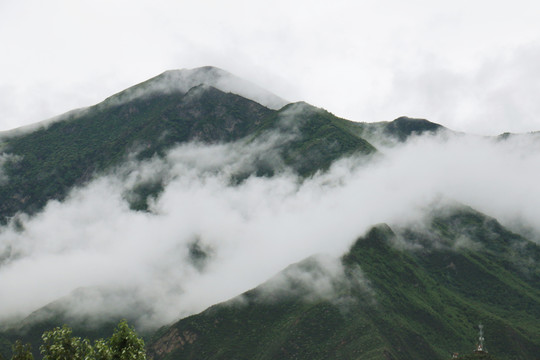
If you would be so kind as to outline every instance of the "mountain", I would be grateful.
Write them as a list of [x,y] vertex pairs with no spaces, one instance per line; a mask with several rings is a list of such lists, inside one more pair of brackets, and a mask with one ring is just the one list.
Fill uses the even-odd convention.
[[[286,163],[306,177],[320,169],[326,169],[332,161],[346,154],[357,152],[367,155],[376,152],[375,148],[364,139],[348,131],[346,126],[349,122],[320,109],[304,104],[291,104],[278,110],[273,110],[251,100],[229,92],[224,92],[202,81],[229,89],[228,84],[241,88],[243,84],[222,70],[207,67],[190,71],[174,71],[165,73],[113,96],[101,103],[80,111],[70,112],[60,119],[34,131],[4,135],[0,141],[2,152],[9,155],[3,163],[3,176],[11,180],[0,186],[0,223],[4,224],[18,212],[33,214],[40,210],[51,199],[63,200],[73,186],[81,186],[94,177],[109,171],[123,162],[133,153],[138,160],[159,156],[178,144],[190,142],[215,143],[239,141],[253,141],[271,131],[291,134],[291,139],[282,150]],[[145,195],[155,195],[159,185],[144,190]],[[132,206],[139,209],[145,209],[145,199]],[[263,163],[259,172],[265,173],[280,169],[267,169]],[[259,95],[276,100],[274,96],[259,92]]]
[[[2,151],[0,179],[0,225],[24,232],[23,222],[19,217],[38,215],[51,200],[62,202],[75,188],[82,188],[95,179],[113,172],[127,162],[134,160],[138,162],[165,157],[170,150],[181,144],[191,143],[212,144],[235,143],[247,145],[259,142],[269,143],[270,148],[258,157],[253,167],[232,175],[231,182],[240,182],[252,175],[267,176],[286,171],[292,171],[302,177],[310,177],[318,171],[325,171],[335,160],[348,155],[370,156],[378,151],[371,144],[347,129],[352,122],[339,118],[328,112],[305,103],[286,104],[278,97],[217,68],[206,67],[197,69],[169,71],[110,97],[97,105],[72,111],[40,124],[0,134],[0,147]],[[86,337],[106,336],[117,319],[98,328],[86,330],[88,319],[83,319],[83,326],[77,327],[77,321],[64,315],[60,309],[63,302],[78,297],[87,290],[81,290],[38,310],[21,323],[5,332],[7,339],[0,342],[0,352],[9,353],[9,344],[21,335],[35,343],[44,329],[69,322]],[[123,196],[133,211],[148,211],[148,201],[156,198],[165,189],[164,178],[148,183],[138,184]],[[10,260],[20,255],[8,245],[0,246],[0,267],[9,265]],[[277,142],[268,141],[269,138],[278,138]],[[281,161],[273,161],[276,155]]]
[[348,124],[348,129],[355,134],[364,138],[374,145],[386,147],[406,142],[410,138],[415,136],[440,134],[444,133],[449,134],[456,134],[451,130],[439,124],[431,122],[425,119],[411,118],[403,116],[390,121],[376,122],[371,123],[363,122],[357,122]]
[[405,117],[400,117],[389,123],[385,125],[383,130],[386,135],[391,136],[396,138],[400,141],[404,141],[408,139],[411,135],[421,135],[427,133],[435,133],[445,128],[438,124],[429,121],[424,119],[417,119]]
[[[59,297],[13,321],[0,324],[0,356],[9,357],[11,343],[20,338],[32,343],[37,358],[41,332],[68,322],[76,335],[92,338],[108,337],[120,317],[135,322],[153,317],[164,286],[171,286],[177,294],[185,291],[182,275],[206,290],[209,271],[221,272],[215,264],[227,257],[256,268],[255,262],[301,250],[306,259],[290,265],[262,284],[258,281],[233,294],[253,289],[196,314],[186,317],[169,301],[175,321],[143,328],[151,359],[447,359],[454,351],[468,356],[476,344],[479,323],[483,324],[487,349],[499,359],[536,359],[540,353],[540,247],[532,239],[533,230],[514,233],[493,218],[450,199],[428,209],[421,219],[371,225],[371,230],[347,235],[347,250],[337,257],[312,252],[312,237],[323,236],[326,243],[338,242],[340,227],[352,227],[337,216],[352,214],[350,222],[364,222],[383,208],[400,208],[389,176],[407,183],[405,174],[383,172],[365,182],[391,150],[397,154],[421,135],[438,140],[457,134],[428,120],[401,117],[389,122],[359,123],[342,119],[325,110],[303,102],[287,104],[283,99],[217,68],[168,71],[87,108],[75,110],[35,126],[0,134],[0,278],[19,263],[47,264],[52,257],[62,269],[62,254],[74,251],[76,260],[85,264],[86,256],[117,256],[118,266],[96,270],[95,262],[83,271],[107,277],[141,278],[150,285],[141,290],[113,281],[104,286],[96,279]],[[92,199],[91,212],[72,219],[70,215],[83,205],[71,198],[114,195],[87,190],[102,179],[113,179],[121,184],[120,223],[111,220],[107,198]],[[254,254],[227,245],[236,244],[264,252],[255,245],[270,232],[280,252],[245,260]],[[66,217],[76,231],[65,237],[54,225],[25,228],[29,224],[47,225],[46,213],[66,208],[55,216]],[[516,138],[536,141],[538,133],[522,135],[505,134],[493,139],[498,145]],[[210,198],[219,198],[219,211],[204,206],[206,193],[200,190],[208,182]],[[218,225],[210,231],[214,242],[208,243],[205,232],[188,222]],[[164,224],[168,221],[187,224],[187,233],[174,232]],[[311,217],[299,211],[326,206],[331,209]],[[355,191],[339,193],[340,186],[348,182],[356,183]],[[378,181],[389,195],[371,194]],[[281,211],[300,215],[283,222]],[[141,270],[126,266],[136,256]],[[41,268],[22,268],[36,278]],[[249,241],[235,243],[244,231],[248,233]],[[181,186],[187,187],[180,197],[170,195]],[[433,191],[427,182],[418,197]],[[105,227],[85,227],[86,222],[96,221]],[[289,232],[282,242],[283,231],[272,232],[279,225]],[[344,201],[347,212],[332,213]],[[146,278],[144,271],[156,269],[157,276]],[[173,201],[171,207],[158,207],[161,200]],[[44,250],[47,262],[33,257]],[[265,226],[251,227],[254,217]],[[171,252],[170,257],[161,258],[158,251]],[[263,192],[249,191],[263,183]],[[153,245],[140,249],[141,240]],[[327,193],[339,195],[329,202]],[[298,231],[313,228],[321,233]],[[204,222],[218,217],[222,222]],[[494,192],[493,197],[511,196]],[[296,243],[295,236],[307,236]],[[185,206],[185,212],[172,211]]]
[[[149,354],[154,359],[330,359],[448,359],[453,351],[468,355],[474,348],[480,321],[484,326],[487,348],[500,359],[520,358],[535,359],[540,353],[540,265],[540,247],[503,227],[495,220],[461,205],[448,213],[434,215],[429,225],[422,229],[403,227],[392,228],[385,224],[378,225],[358,240],[341,259],[344,269],[342,278],[330,277],[332,284],[329,296],[309,297],[313,290],[305,280],[308,273],[310,279],[325,276],[325,269],[313,258],[294,265],[266,283],[228,302],[214,306],[199,314],[184,319],[160,330],[149,345]],[[530,263],[515,262],[526,257],[532,259]],[[465,235],[469,244],[462,244]],[[269,291],[276,296],[269,299]]]

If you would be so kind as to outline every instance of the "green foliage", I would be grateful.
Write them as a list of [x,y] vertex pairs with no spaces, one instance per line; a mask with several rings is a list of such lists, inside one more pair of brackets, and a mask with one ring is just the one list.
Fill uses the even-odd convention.
[[113,356],[110,348],[107,342],[108,341],[102,340],[104,339],[99,339],[95,341],[93,349],[94,357],[95,360],[112,360]]
[[17,340],[13,346],[12,349],[12,356],[11,360],[32,360],[34,359],[31,351],[31,345],[29,344],[24,344],[19,340]]
[[95,341],[92,346],[88,339],[84,339],[72,336],[72,330],[66,325],[45,332],[42,336],[43,344],[40,348],[44,360],[146,360],[145,346],[144,341],[137,334],[134,329],[129,326],[125,320],[121,320],[117,326],[112,336],[108,340],[100,339]]
[[91,356],[93,352],[92,346],[90,345],[88,340],[72,336],[72,331],[66,324],[62,327],[58,327],[52,330],[45,332],[42,336],[43,345],[39,348],[44,360],[84,360]]
[[142,360],[146,359],[145,346],[143,339],[138,337],[134,329],[130,327],[124,319],[118,325],[108,342],[111,353],[111,359],[116,360]]

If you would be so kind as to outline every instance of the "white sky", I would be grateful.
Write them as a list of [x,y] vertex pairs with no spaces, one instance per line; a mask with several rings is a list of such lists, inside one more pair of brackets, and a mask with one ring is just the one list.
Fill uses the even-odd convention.
[[94,104],[112,94],[169,69],[215,65],[247,79],[291,101],[303,100],[349,119],[359,121],[376,121],[391,120],[402,115],[427,118],[456,130],[485,134],[540,130],[540,20],[540,5],[535,1],[520,0],[478,1],[471,0],[435,1],[410,0],[324,1],[260,1],[78,0],[0,0],[0,131],[39,121],[75,108]]

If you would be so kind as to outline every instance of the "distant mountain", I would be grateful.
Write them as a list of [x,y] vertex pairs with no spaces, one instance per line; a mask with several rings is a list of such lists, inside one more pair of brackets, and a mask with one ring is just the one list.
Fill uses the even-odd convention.
[[407,140],[410,136],[415,135],[421,135],[427,133],[435,133],[445,128],[438,124],[429,121],[424,119],[417,119],[405,117],[400,117],[389,123],[384,126],[384,133],[389,136],[395,137],[401,141]]
[[520,134],[511,133],[507,132],[499,135],[497,138],[499,140],[507,140],[517,138],[524,139],[522,140],[527,140],[540,141],[540,131],[535,131],[537,132],[532,132]]
[[432,135],[445,133],[452,134],[455,132],[439,124],[431,122],[425,119],[410,118],[403,116],[391,121],[376,122],[372,123],[362,122],[356,122],[348,124],[348,129],[353,133],[364,138],[376,146],[393,146],[400,143],[406,142],[410,137],[428,134]]
[[[497,221],[465,207],[457,207],[452,212],[435,215],[426,229],[378,225],[360,238],[342,258],[345,278],[333,278],[330,297],[309,298],[312,288],[301,279],[324,278],[325,271],[314,258],[292,266],[276,277],[281,283],[276,287],[273,280],[228,302],[214,306],[197,315],[191,316],[159,331],[149,345],[149,354],[154,359],[330,359],[449,359],[452,353],[473,354],[480,321],[484,325],[487,348],[500,359],[535,359],[540,353],[540,246],[504,229]],[[277,295],[268,300],[269,287]]]

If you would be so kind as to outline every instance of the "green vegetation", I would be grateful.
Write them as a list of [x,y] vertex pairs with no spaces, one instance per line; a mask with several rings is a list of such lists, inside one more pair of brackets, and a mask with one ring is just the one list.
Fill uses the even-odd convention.
[[[116,360],[142,360],[146,359],[145,344],[142,338],[138,337],[133,328],[130,328],[126,321],[121,321],[118,325],[108,342],[98,341],[99,347],[97,348],[100,353],[110,352],[110,358]],[[107,346],[109,347],[109,351],[107,351]]]
[[412,136],[426,134],[435,134],[441,131],[451,132],[452,131],[440,125],[424,119],[420,119],[405,117],[401,117],[389,122],[387,121],[371,123],[348,122],[344,124],[346,130],[351,133],[366,140],[375,145],[382,145],[391,146],[401,142],[405,142]]
[[[271,110],[252,101],[230,93],[224,93],[214,88],[202,85],[192,89],[187,93],[155,94],[120,103],[121,93],[93,107],[68,113],[60,120],[32,132],[2,138],[0,145],[3,153],[13,155],[6,160],[3,168],[8,181],[0,184],[0,223],[6,223],[10,217],[21,211],[32,214],[42,209],[50,199],[62,200],[73,187],[83,185],[95,176],[112,170],[128,159],[128,155],[136,154],[137,161],[155,156],[164,156],[168,150],[179,144],[194,141],[211,144],[238,141],[253,141],[273,131],[290,138],[286,143],[277,144],[286,164],[303,176],[308,176],[321,169],[327,169],[334,160],[353,153],[370,154],[376,151],[368,142],[345,129],[346,120],[340,119],[325,111],[306,105],[304,111],[290,112],[290,106],[278,111]],[[156,197],[162,190],[162,183],[140,184],[129,198],[133,210],[147,210],[147,198]],[[270,175],[281,169],[273,169],[271,164],[262,159],[252,174]],[[239,173],[240,178],[252,175]],[[286,116],[288,126],[283,120]]]
[[[40,358],[39,348],[42,341],[42,335],[51,329],[60,328],[65,324],[79,337],[91,341],[111,337],[115,328],[122,318],[126,318],[130,323],[134,320],[128,316],[119,314],[115,317],[98,320],[88,316],[73,317],[65,312],[66,303],[60,299],[44,307],[37,310],[17,324],[7,329],[2,329],[0,336],[4,338],[7,346],[0,347],[0,351],[7,359],[10,352],[11,346],[17,339],[21,339],[25,342],[32,344],[33,353],[36,358]],[[84,293],[76,293],[75,296],[84,296]],[[147,333],[141,332],[142,337]]]
[[427,132],[434,133],[444,128],[440,125],[424,119],[417,119],[405,117],[400,117],[389,123],[388,122],[384,128],[385,135],[394,137],[403,142],[413,135],[419,135]]
[[125,104],[113,105],[100,104],[82,111],[71,113],[64,119],[36,131],[4,140],[3,152],[18,155],[4,165],[5,171],[9,181],[0,187],[0,215],[4,221],[18,211],[31,213],[40,210],[49,199],[63,199],[71,188],[85,183],[97,173],[102,173],[125,161],[129,153],[138,153],[139,159],[150,157],[156,154],[161,155],[176,144],[192,140],[207,142],[230,141],[243,137],[271,111],[259,105],[235,95],[222,93],[215,89],[206,89],[195,98],[189,94],[170,94],[137,99]]
[[31,345],[29,344],[25,344],[23,345],[21,341],[17,340],[13,346],[12,349],[13,356],[12,354],[11,360],[32,360],[34,359],[31,351]]
[[63,327],[59,327],[44,333],[42,337],[43,345],[41,345],[40,350],[44,360],[66,360],[70,359],[77,360],[81,360],[92,357],[93,353],[93,348],[88,340],[72,336],[72,330],[65,325]]
[[[376,149],[367,141],[345,130],[345,125],[347,121],[336,117],[330,113],[303,103],[300,109],[294,113],[294,120],[300,134],[283,147],[282,154],[286,164],[291,165],[301,176],[309,176],[319,170],[327,170],[336,159],[355,153],[366,155],[375,153]],[[279,116],[287,112],[295,104],[287,106],[281,110]]]
[[[118,324],[110,338],[95,340],[92,345],[89,339],[73,336],[71,328],[66,325],[46,331],[41,335],[42,345],[39,347],[40,353],[44,360],[142,360],[146,359],[145,345],[143,339],[139,337],[133,328],[129,326],[125,320],[121,320]],[[12,355],[11,360],[30,360],[34,359],[30,344],[23,345],[22,340],[17,340],[12,347]]]

